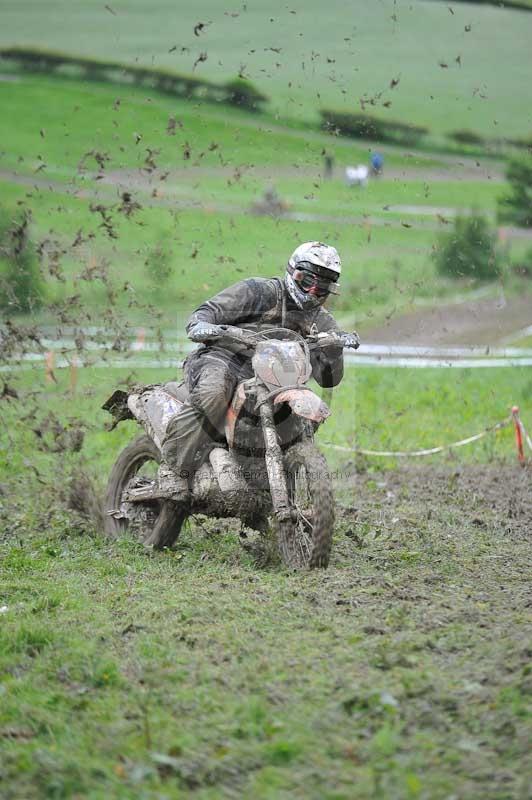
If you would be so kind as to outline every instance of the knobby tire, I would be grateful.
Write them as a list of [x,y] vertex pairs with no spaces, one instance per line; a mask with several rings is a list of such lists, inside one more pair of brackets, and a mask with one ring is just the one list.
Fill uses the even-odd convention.
[[284,461],[291,505],[294,500],[297,477],[303,469],[306,473],[310,507],[308,510],[312,517],[312,526],[307,526],[300,518],[297,522],[289,521],[279,524],[279,549],[284,562],[291,568],[324,568],[328,566],[332,544],[334,524],[334,503],[331,479],[327,463],[324,457],[311,441],[293,445],[285,454]]

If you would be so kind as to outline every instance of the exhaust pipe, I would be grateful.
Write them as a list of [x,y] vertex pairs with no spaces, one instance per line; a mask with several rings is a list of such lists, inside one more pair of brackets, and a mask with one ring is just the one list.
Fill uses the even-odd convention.
[[248,487],[242,472],[241,466],[230,452],[223,448],[214,448],[209,454],[209,460],[221,491],[225,495],[234,495],[246,490]]

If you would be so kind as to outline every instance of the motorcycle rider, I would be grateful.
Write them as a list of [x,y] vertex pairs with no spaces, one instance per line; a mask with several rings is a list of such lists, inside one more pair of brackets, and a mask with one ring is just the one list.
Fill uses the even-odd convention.
[[[238,383],[252,376],[250,353],[233,347],[224,340],[224,325],[233,325],[243,329],[259,330],[262,324],[286,328],[307,336],[313,331],[322,332],[339,331],[333,316],[322,307],[329,295],[338,293],[341,264],[337,250],[331,246],[315,241],[301,244],[290,257],[283,278],[250,278],[236,283],[205,302],[192,314],[186,327],[188,337],[201,345],[185,362],[184,377],[190,397],[179,413],[170,421],[162,447],[163,463],[159,473],[159,481],[164,480],[164,471],[169,467],[178,486],[176,502],[185,503],[189,496],[189,485],[198,453],[223,434],[225,416]],[[343,346],[331,346],[312,353],[312,375],[321,387],[335,387],[343,377]],[[344,334],[344,346],[357,348],[360,342],[357,334]]]

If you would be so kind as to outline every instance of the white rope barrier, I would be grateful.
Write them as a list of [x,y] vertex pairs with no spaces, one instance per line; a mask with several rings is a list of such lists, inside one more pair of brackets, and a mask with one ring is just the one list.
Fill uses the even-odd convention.
[[[512,416],[509,417],[497,423],[474,435],[452,443],[431,448],[411,451],[380,451],[354,447],[348,447],[328,442],[320,442],[320,444],[342,452],[348,452],[363,455],[378,457],[396,457],[401,458],[427,456],[435,454],[458,447],[464,446],[480,439],[491,433],[504,428],[512,423]],[[530,444],[532,450],[532,442]]]

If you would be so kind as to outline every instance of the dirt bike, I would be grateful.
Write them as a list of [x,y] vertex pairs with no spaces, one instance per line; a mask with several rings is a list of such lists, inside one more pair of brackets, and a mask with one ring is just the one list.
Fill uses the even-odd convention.
[[186,386],[175,382],[144,387],[130,392],[116,391],[102,407],[114,416],[113,428],[121,419],[134,418],[144,427],[145,433],[128,445],[119,456],[110,475],[105,501],[107,534],[116,535],[129,529],[146,544],[158,548],[169,547],[175,542],[187,517],[197,514],[220,518],[237,517],[247,527],[263,532],[275,526],[281,558],[291,568],[327,567],[331,551],[334,522],[334,508],[331,478],[326,461],[314,443],[314,432],[330,414],[328,406],[306,386],[312,374],[311,351],[318,348],[345,345],[341,333],[315,333],[306,338],[291,330],[279,328],[255,332],[224,325],[222,344],[250,350],[253,377],[239,383],[226,413],[224,434],[212,442],[208,452],[201,455],[190,482],[190,501],[184,507],[173,501],[172,476],[161,479],[161,447],[168,423],[187,400]]

